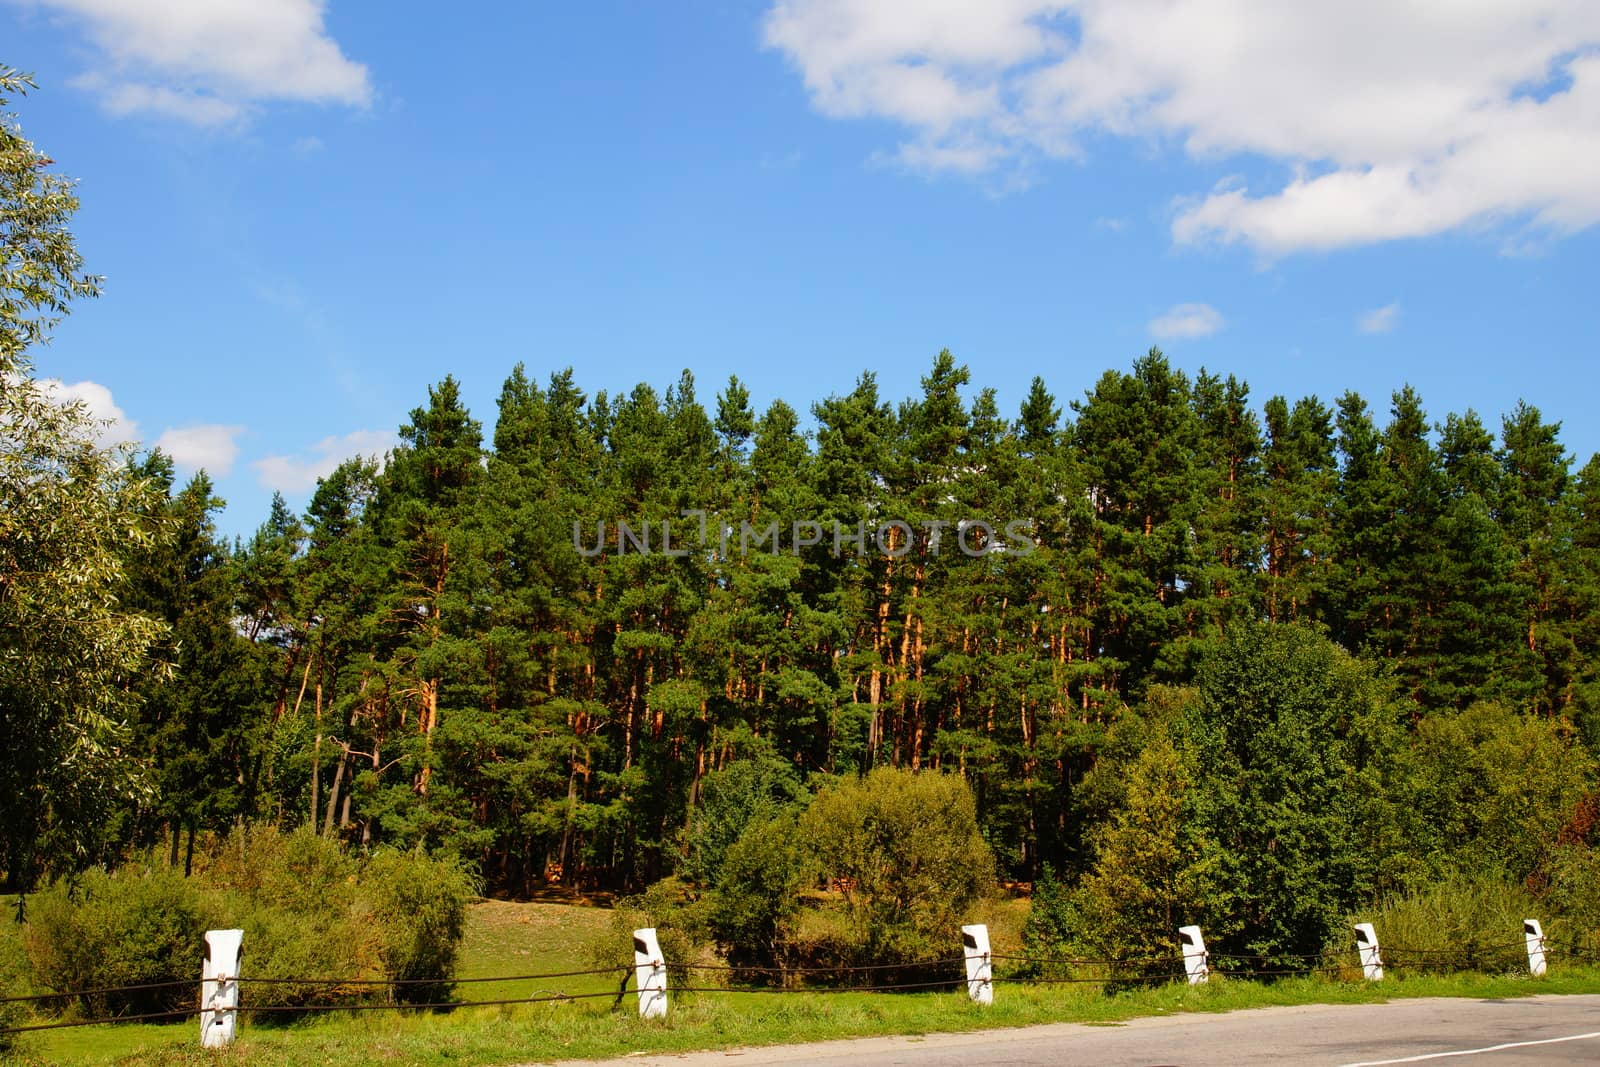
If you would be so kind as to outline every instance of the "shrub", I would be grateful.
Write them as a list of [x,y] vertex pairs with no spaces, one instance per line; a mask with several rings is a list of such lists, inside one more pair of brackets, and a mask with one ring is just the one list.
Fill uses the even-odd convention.
[[1068,886],[1058,878],[1053,867],[1045,863],[1034,886],[1029,905],[1028,914],[1023,927],[1023,941],[1027,956],[1043,958],[1063,958],[1071,953],[1079,923]]
[[1570,728],[1563,721],[1527,715],[1497,704],[1478,703],[1460,712],[1435,713],[1423,719],[1403,757],[1401,770],[1406,810],[1412,818],[1410,833],[1418,853],[1436,858],[1443,871],[1461,867],[1504,869],[1517,879],[1534,872],[1593,780],[1594,760],[1570,735]]
[[267,903],[309,916],[348,910],[355,900],[358,862],[337,840],[325,838],[306,827],[285,833],[266,823],[237,829],[206,856],[196,872],[205,886],[238,898]]
[[459,944],[463,934],[467,905],[476,894],[475,879],[460,860],[430,857],[420,852],[384,851],[371,858],[360,876],[360,893],[380,934],[377,953],[385,975],[394,986],[394,999],[407,1003],[438,1003],[450,998]]
[[358,985],[331,985],[324,981],[292,981],[296,979],[334,979],[346,981],[377,977],[378,969],[374,938],[352,912],[304,913],[258,900],[243,899],[218,907],[227,916],[226,926],[243,930],[243,965],[245,980],[241,1002],[250,1007],[294,1008],[360,1001],[372,997],[372,988]]
[[360,862],[339,844],[306,831],[284,834],[266,826],[237,831],[200,862],[194,879],[166,867],[129,866],[114,873],[92,871],[75,884],[56,883],[32,899],[24,937],[34,975],[48,989],[67,990],[168,981],[184,983],[171,989],[84,998],[83,1011],[96,1015],[153,1011],[192,1006],[199,978],[205,929],[238,928],[244,931],[243,1007],[294,1008],[352,1003],[384,996],[382,987],[363,983],[389,981],[396,999],[416,1003],[442,1001],[449,996],[468,903],[475,891],[470,871],[458,861],[389,851]]
[[994,858],[978,829],[974,796],[963,778],[952,775],[881,768],[863,778],[843,781],[821,791],[799,821],[799,835],[815,871],[846,884],[845,903],[856,962],[893,963],[948,956],[966,913],[994,888]]
[[1128,962],[1126,966],[1105,967],[1098,973],[1134,978],[1170,973],[1177,959],[1176,927],[1199,922],[1213,943],[1238,929],[1238,920],[1230,918],[1221,851],[1192,814],[1196,786],[1192,769],[1166,735],[1160,733],[1128,768],[1124,806],[1093,834],[1094,866],[1070,895],[1047,880],[1042,900],[1035,900],[1039,918],[1029,917],[1033,939],[1056,942],[1073,954]]
[[31,899],[24,942],[34,977],[47,991],[64,991],[181,981],[183,986],[80,997],[80,1009],[91,1015],[152,1013],[190,1007],[195,995],[209,914],[200,892],[177,871],[160,867],[129,866],[113,873],[92,869],[74,881],[58,880]]
[[788,813],[752,822],[723,855],[719,884],[710,901],[709,924],[718,947],[730,964],[765,967],[781,964],[784,944],[793,932],[792,925],[800,907],[799,892],[803,885],[804,859],[795,815]]
[[[25,996],[34,992],[29,981],[29,962],[20,937],[11,936],[13,930],[0,931],[0,998]],[[3,1032],[4,1028],[25,1025],[29,1022],[29,1008],[26,1002],[0,1001],[0,1062],[6,1062],[6,1057],[16,1053],[22,1035]]]
[[[1547,930],[1547,939],[1551,941],[1556,960],[1564,952],[1575,952],[1592,960],[1600,956],[1600,852],[1581,844],[1567,844],[1555,848],[1547,859],[1541,903],[1549,916],[1561,920],[1554,932]],[[1538,917],[1540,912],[1529,912],[1530,916]]]
[[247,1005],[282,1008],[353,1002],[371,997],[371,987],[330,985],[324,982],[294,982],[289,979],[369,979],[380,977],[375,935],[363,920],[364,910],[359,906],[356,879],[358,864],[337,841],[322,838],[305,828],[285,834],[265,824],[237,829],[203,858],[195,879],[208,889],[220,925],[244,930],[244,988],[241,999]]
[[642,893],[622,898],[616,902],[608,932],[593,944],[590,955],[594,967],[617,968],[619,982],[634,965],[633,930],[643,928],[655,928],[672,984],[708,985],[707,976],[691,972],[688,965],[715,961],[711,949],[712,936],[707,920],[707,901],[691,899],[681,881],[673,876],[652,884]]
[[688,834],[688,854],[681,871],[686,880],[704,886],[715,886],[720,883],[725,855],[750,824],[765,822],[794,804],[804,793],[804,788],[792,765],[768,751],[758,751],[754,757],[735,761],[706,776],[701,788],[701,798]]

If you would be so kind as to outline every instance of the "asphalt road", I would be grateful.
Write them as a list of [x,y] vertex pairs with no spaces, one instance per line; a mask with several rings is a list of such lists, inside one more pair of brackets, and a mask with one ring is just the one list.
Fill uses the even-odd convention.
[[869,1039],[671,1055],[634,1056],[607,1062],[632,1067],[740,1067],[759,1064],[848,1065],[852,1067],[968,1067],[972,1065],[1105,1065],[1111,1067],[1296,1064],[1359,1067],[1407,1063],[1480,1064],[1484,1067],[1600,1063],[1600,994],[1488,1000],[1436,998],[1361,1005],[1325,1005],[1256,1009],[1217,1015],[1191,1014],[1133,1020],[1115,1027],[1063,1024],[976,1033]]

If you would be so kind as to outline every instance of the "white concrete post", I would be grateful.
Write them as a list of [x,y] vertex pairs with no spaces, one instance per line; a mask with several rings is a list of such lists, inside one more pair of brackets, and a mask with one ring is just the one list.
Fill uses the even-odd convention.
[[239,990],[238,983],[242,952],[242,930],[209,930],[204,934],[205,952],[202,969],[201,1012],[201,1040],[203,1048],[221,1048],[231,1044],[235,1036]]
[[639,1013],[642,1018],[664,1018],[667,1013],[667,970],[654,927],[633,930],[633,940]]
[[971,1001],[981,1005],[993,1004],[993,986],[992,961],[987,926],[983,924],[961,926],[967,988]]
[[1531,977],[1543,977],[1546,973],[1545,939],[1540,922],[1535,919],[1525,919],[1523,925]]
[[1181,926],[1178,930],[1188,983],[1194,985],[1207,982],[1209,975],[1208,957],[1200,927],[1196,925]]
[[1363,969],[1365,980],[1381,980],[1384,975],[1379,943],[1375,928],[1372,923],[1358,923],[1353,926],[1357,943],[1358,953]]

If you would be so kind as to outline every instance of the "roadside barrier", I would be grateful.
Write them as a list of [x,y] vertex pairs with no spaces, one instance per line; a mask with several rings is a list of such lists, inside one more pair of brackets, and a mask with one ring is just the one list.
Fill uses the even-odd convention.
[[[668,1011],[668,970],[678,972],[673,987],[679,993],[710,994],[866,993],[963,989],[973,1004],[992,1005],[997,985],[1154,985],[1182,981],[1198,986],[1215,976],[1238,979],[1350,974],[1350,950],[1304,954],[1251,955],[1208,951],[1198,925],[1179,927],[1175,955],[1116,958],[1018,955],[992,952],[986,925],[962,926],[959,955],[909,962],[831,966],[779,967],[667,962],[653,927],[633,931],[633,965],[447,980],[252,977],[244,973],[241,931],[209,931],[196,1004],[172,1010],[31,1022],[0,1028],[6,1034],[127,1022],[175,1021],[199,1017],[202,1047],[224,1047],[236,1037],[239,1013],[256,1015],[433,1010],[564,1002],[609,998],[618,1009],[634,981],[640,1018],[664,1019]],[[1386,970],[1425,971],[1520,968],[1535,978],[1547,975],[1550,946],[1539,920],[1526,919],[1518,941],[1440,949],[1387,945],[1380,951],[1377,930],[1369,922],[1354,926],[1356,958],[1365,981],[1382,981]],[[538,987],[518,997],[407,1002],[394,994],[412,987],[472,986],[483,983],[538,983],[602,976],[618,980],[615,990],[574,992]],[[249,988],[276,986],[387,990],[388,1001],[249,1005]],[[0,1005],[21,1004],[41,1011],[73,1001],[196,987],[192,981],[174,980],[2,997]],[[1562,949],[1559,957],[1579,963],[1600,964],[1600,951],[1575,945]],[[822,986],[802,984],[820,977],[837,984]]]

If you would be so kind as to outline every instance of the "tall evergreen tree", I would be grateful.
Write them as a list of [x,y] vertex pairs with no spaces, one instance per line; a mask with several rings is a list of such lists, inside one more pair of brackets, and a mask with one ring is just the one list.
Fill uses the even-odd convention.
[[1568,488],[1571,459],[1559,440],[1559,423],[1545,423],[1538,409],[1519,401],[1515,409],[1502,420],[1499,490],[1493,499],[1512,559],[1511,579],[1517,588],[1510,594],[1521,609],[1520,630],[1527,655],[1519,657],[1517,677],[1529,688],[1508,695],[1533,701],[1546,713],[1558,710],[1574,653],[1567,627],[1562,625],[1561,588],[1570,543],[1564,534],[1562,502]]
[[1272,621],[1322,620],[1326,615],[1329,586],[1334,564],[1333,517],[1339,473],[1334,453],[1333,413],[1315,397],[1300,399],[1291,409],[1283,397],[1272,397],[1264,407],[1266,446],[1263,458],[1263,592],[1265,617]]
[[406,744],[411,781],[398,791],[390,787],[384,802],[389,826],[404,838],[440,833],[426,804],[412,805],[406,794],[426,799],[434,770],[433,736],[441,717],[443,684],[462,682],[474,655],[464,634],[472,619],[475,583],[459,581],[474,561],[463,530],[463,519],[473,491],[482,477],[480,425],[462,405],[458,383],[449,376],[429,390],[429,406],[416,408],[400,430],[401,444],[391,453],[370,508],[379,542],[388,552],[394,585],[378,607],[386,632],[382,658],[388,686],[398,698],[395,705],[402,724],[414,716],[414,732]]

